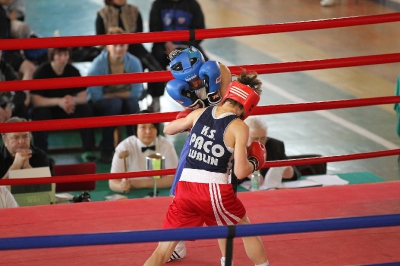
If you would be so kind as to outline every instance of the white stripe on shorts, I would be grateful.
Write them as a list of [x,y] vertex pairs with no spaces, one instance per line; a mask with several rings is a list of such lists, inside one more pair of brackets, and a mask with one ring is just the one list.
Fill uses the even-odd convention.
[[[238,222],[240,221],[240,218],[228,212],[225,208],[223,204],[219,186],[218,184],[209,184],[210,197],[216,222],[217,222],[217,225],[221,226],[226,224],[229,225],[233,225],[232,221],[226,216],[228,216],[232,218],[234,220]],[[220,218],[221,216],[225,222],[225,224],[223,224]]]

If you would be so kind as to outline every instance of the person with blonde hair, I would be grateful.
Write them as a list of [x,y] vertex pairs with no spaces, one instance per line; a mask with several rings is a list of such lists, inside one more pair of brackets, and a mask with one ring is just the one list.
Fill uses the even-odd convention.
[[[95,24],[96,28],[96,34],[106,34],[108,29],[111,27],[119,27],[128,33],[139,33],[143,32],[143,22],[141,14],[137,6],[127,3],[127,0],[104,0],[105,6],[99,10],[98,10]],[[138,43],[134,44],[129,44],[128,48],[128,52],[137,57],[142,62],[143,69],[147,69],[150,71],[160,71],[164,70],[155,57],[146,49],[142,43]],[[160,112],[160,97],[164,94],[165,82],[151,82],[147,84],[147,92],[152,98],[152,103],[147,107],[155,112]]]
[[[120,84],[101,86],[88,86],[87,93],[88,100],[93,106],[95,115],[102,116],[108,116],[128,114],[136,114],[139,110],[139,101],[143,92],[143,83],[136,83],[132,84]],[[128,44],[113,44],[111,45],[106,45],[102,52],[94,59],[89,70],[89,76],[117,74],[132,73],[139,73],[143,72],[142,66],[140,60],[136,57],[128,53]],[[100,143],[101,156],[100,161],[106,163],[111,163],[114,149],[114,133],[115,127],[106,127],[102,129],[102,139]],[[126,32],[118,27],[113,27],[108,30],[108,34],[122,34]],[[127,126],[126,131],[128,136],[132,135],[133,131],[131,126]]]

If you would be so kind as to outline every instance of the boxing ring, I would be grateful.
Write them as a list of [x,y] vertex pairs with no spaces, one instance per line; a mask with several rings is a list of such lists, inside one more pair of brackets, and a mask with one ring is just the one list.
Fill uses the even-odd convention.
[[[266,192],[243,192],[238,195],[247,209],[252,225],[228,227],[159,230],[171,199],[166,197],[120,201],[28,207],[0,210],[0,254],[5,265],[65,265],[73,263],[108,265],[119,263],[142,265],[160,240],[197,240],[187,242],[188,257],[173,264],[198,265],[210,265],[218,263],[220,256],[216,238],[234,239],[233,258],[237,266],[251,264],[244,252],[241,236],[261,235],[271,265],[330,265],[391,264],[400,263],[400,254],[398,246],[400,242],[400,181],[366,184],[337,187],[306,188],[298,190],[278,190]],[[23,40],[0,40],[0,50],[114,44],[216,38],[341,27],[400,21],[400,13],[257,26],[156,33],[147,33],[100,36],[42,38]],[[159,114],[148,114],[70,119],[68,124],[60,120],[5,124],[0,124],[0,132],[59,130],[147,123],[161,123],[173,120],[179,112],[168,112]],[[1,91],[51,89],[55,82],[59,88],[75,86],[85,86],[167,81],[173,78],[168,71],[146,73],[23,81],[2,82]],[[400,62],[400,53],[318,60],[229,67],[233,74],[239,74],[242,68],[262,74],[276,73]],[[260,106],[255,110],[254,115],[312,111],[400,103],[400,96],[382,97]],[[0,185],[10,185],[73,182],[172,174],[176,169],[130,173],[106,174],[11,180],[0,180]],[[400,148],[352,154],[339,155],[305,159],[265,162],[264,167],[332,162],[381,157],[400,154]]]

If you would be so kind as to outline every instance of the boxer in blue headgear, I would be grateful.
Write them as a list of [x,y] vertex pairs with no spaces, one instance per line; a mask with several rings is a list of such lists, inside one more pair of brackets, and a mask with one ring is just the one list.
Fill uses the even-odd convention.
[[230,70],[225,66],[215,61],[210,60],[205,62],[204,58],[200,51],[194,47],[190,47],[183,50],[175,50],[169,54],[170,61],[170,70],[175,79],[172,80],[167,83],[166,89],[168,93],[173,99],[186,108],[192,109],[192,110],[212,105],[218,104],[221,100],[227,86],[231,80]]
[[[186,109],[190,109],[185,112],[181,112],[180,117],[187,115],[188,111],[213,105],[219,104],[226,93],[227,88],[231,81],[231,74],[229,69],[224,65],[218,62],[210,60],[205,62],[204,58],[200,51],[194,47],[190,47],[183,50],[174,50],[169,55],[170,61],[170,70],[175,79],[168,82],[166,88],[169,95]],[[183,162],[180,161],[178,165],[171,191],[172,196],[174,194],[176,184],[179,180],[182,169]],[[181,153],[180,160],[184,160],[188,151],[186,142]]]
[[[201,52],[194,47],[190,47],[183,50],[174,50],[169,54],[170,64],[170,70],[175,79],[172,80],[167,83],[166,90],[171,97],[177,102],[183,106],[186,110],[181,112],[177,117],[185,117],[191,110],[219,104],[226,93],[228,86],[231,82],[231,74],[229,69],[224,65],[218,62],[210,60],[206,62]],[[180,155],[179,161],[174,178],[170,193],[171,195],[175,195],[175,188],[179,180],[185,164],[185,159],[188,155],[190,146],[189,144],[190,138],[187,138]],[[185,244],[182,240],[177,246],[169,261],[185,258],[186,254],[186,249]]]
[[193,47],[182,50],[174,50],[169,56],[171,61],[169,65],[170,66],[171,72],[175,79],[182,80],[187,82],[191,82],[198,78],[199,78],[199,73],[200,69],[205,62],[204,58],[200,51]]

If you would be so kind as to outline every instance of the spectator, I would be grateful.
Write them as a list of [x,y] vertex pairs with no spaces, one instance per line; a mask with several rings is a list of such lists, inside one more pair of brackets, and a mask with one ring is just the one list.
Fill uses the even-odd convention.
[[6,10],[7,14],[11,21],[16,20],[24,21],[25,15],[26,10],[23,2],[21,1],[23,0],[12,0],[10,5],[5,5],[2,7]]
[[[35,90],[31,92],[32,96],[32,119],[37,121],[44,120],[74,118],[91,117],[94,115],[91,107],[87,101],[86,88],[81,86],[80,88],[69,88],[45,90]],[[40,66],[34,73],[34,79],[60,78],[73,77],[80,77],[79,70],[69,63],[71,52],[71,48],[52,48],[48,50],[48,61]],[[80,129],[80,133],[83,147],[85,152],[82,157],[84,161],[90,160],[94,160],[95,158],[92,152],[95,146],[94,129]],[[48,131],[33,132],[34,142],[37,147],[47,152],[48,150]]]
[[[253,116],[248,118],[244,121],[249,127],[249,133],[248,146],[251,142],[258,141],[266,146],[267,154],[267,161],[284,160],[289,159],[285,153],[285,149],[284,142],[274,138],[267,137],[268,128],[266,122],[260,117]],[[301,175],[300,170],[295,166],[287,166],[283,173],[282,179],[288,181],[293,181],[298,179]],[[270,168],[262,168],[259,173],[264,177],[265,177]],[[250,180],[246,178],[242,180]]]
[[[28,119],[28,110],[29,100],[25,92],[21,91],[15,92],[0,92],[0,123],[6,121],[13,116],[16,116]],[[2,59],[1,50],[0,51],[0,82],[16,80],[17,78],[16,74],[13,68],[7,63]]]
[[[8,179],[9,170],[26,169],[40,167],[44,167],[49,166],[52,174],[53,172],[53,166],[50,162],[50,160],[44,151],[32,145],[31,144],[31,132],[13,132],[11,133],[2,133],[3,144],[0,148],[0,177],[4,179]],[[26,119],[17,117],[12,117],[5,123],[22,122],[26,122]]]
[[[176,151],[173,144],[164,137],[160,135],[160,124],[148,123],[150,124],[142,124],[134,125],[133,128],[134,135],[129,137],[124,140],[116,147],[111,168],[111,173],[142,171],[146,170],[146,156],[154,153],[158,153],[165,157],[165,168],[175,168],[178,163],[178,159]],[[154,182],[152,178],[146,177],[144,178],[134,178],[126,180],[117,179],[109,180],[110,189],[116,192],[129,192],[130,189],[141,188],[153,188]],[[171,187],[173,180],[173,175],[169,175],[157,180],[157,187],[162,188],[166,188]],[[145,110],[140,113],[151,113]]]
[[0,209],[4,208],[8,208],[19,207],[18,203],[16,201],[10,191],[4,186],[0,186]]
[[[119,85],[101,86],[92,86],[87,89],[88,100],[92,103],[96,115],[103,116],[109,116],[127,114],[136,114],[139,110],[139,100],[143,92],[143,84],[117,84]],[[133,73],[143,72],[142,66],[139,59],[127,52],[128,44],[119,44],[117,45],[107,45],[100,55],[95,58],[89,70],[89,76],[114,74]],[[107,127],[102,129],[102,139],[100,144],[101,154],[100,162],[111,163],[113,157],[114,145],[114,131],[115,127]],[[125,32],[120,28],[110,28],[107,34],[120,34]],[[127,126],[126,131],[128,136],[133,135],[133,130],[131,126]]]
[[[11,20],[8,15],[5,9],[12,4],[14,0],[0,0],[0,39],[19,38],[26,38],[30,37],[31,33],[29,26],[25,23],[16,19]],[[21,50],[11,50],[7,51],[3,51],[4,60],[11,65],[18,74],[20,79],[27,80],[32,79],[36,66],[33,62],[26,58]]]
[[[11,24],[10,35],[11,38],[36,38],[38,37],[30,28],[28,24],[24,23],[26,9],[22,0],[13,0],[11,4],[7,6],[4,6]],[[23,54],[24,58],[30,61],[35,65],[39,65],[47,60],[47,48],[40,48],[36,49],[26,49],[19,52]]]
[[11,101],[6,93],[0,93],[0,123],[7,121],[12,115],[12,105]]
[[[108,29],[112,27],[120,27],[127,33],[143,32],[143,23],[141,15],[137,7],[129,4],[128,5],[126,0],[105,0],[105,6],[97,12],[96,25],[96,34],[106,34]],[[163,69],[159,63],[152,54],[147,51],[143,44],[131,44],[127,47],[129,52],[140,60],[144,69],[148,69],[150,71],[161,71]],[[160,106],[159,97],[164,94],[165,82],[160,82],[158,83],[148,83],[148,89],[147,93],[152,96],[152,102],[148,108],[156,112],[160,111]]]
[[[177,30],[185,30],[204,29],[205,25],[203,13],[200,6],[196,0],[155,0],[152,5],[150,12],[150,32],[170,31]],[[182,42],[184,41],[154,43],[152,47],[152,53],[159,62],[163,68],[167,67],[169,63],[168,57],[167,55],[174,50],[178,48],[187,48],[190,46],[196,47],[203,55],[206,61],[208,59],[200,46],[201,40],[197,40],[193,42]]]

